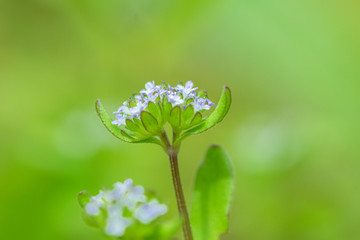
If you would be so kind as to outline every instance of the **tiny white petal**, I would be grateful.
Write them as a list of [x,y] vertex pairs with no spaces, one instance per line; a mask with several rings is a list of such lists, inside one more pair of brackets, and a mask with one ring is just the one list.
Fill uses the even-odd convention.
[[122,202],[129,210],[133,211],[138,203],[143,202],[145,202],[147,198],[146,197],[144,194],[144,188],[141,186],[136,186],[128,191],[128,192],[124,197]]
[[155,88],[155,82],[153,81],[151,82],[147,82],[145,85],[146,89],[151,90]]
[[156,200],[154,199],[147,203],[143,204],[136,209],[134,216],[137,219],[142,223],[145,224],[147,224],[154,220],[160,216],[165,214],[167,211],[167,206],[163,204],[158,204],[160,203]]
[[194,88],[193,87],[194,85],[192,81],[187,81],[185,85],[185,88],[188,89]]
[[107,222],[105,229],[105,233],[110,236],[120,237],[124,235],[126,228],[131,225],[132,222],[131,221],[129,218],[125,218],[119,215],[120,216],[112,216],[108,217]]
[[127,179],[124,181],[124,185],[129,188],[133,186],[133,180],[131,179]]
[[95,216],[100,214],[100,210],[98,205],[95,203],[91,203],[91,202],[85,205],[85,210],[88,215],[90,215]]
[[120,182],[118,182],[114,184],[114,187],[113,192],[114,198],[115,200],[119,200],[124,194],[127,191],[128,187],[124,184]]

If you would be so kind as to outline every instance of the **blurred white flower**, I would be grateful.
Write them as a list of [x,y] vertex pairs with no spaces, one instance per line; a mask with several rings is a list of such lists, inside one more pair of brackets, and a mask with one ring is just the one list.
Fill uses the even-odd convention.
[[[125,183],[118,182],[113,185],[113,189],[109,190],[100,190],[98,194],[91,197],[89,202],[85,206],[85,212],[90,216],[100,216],[102,212],[106,212],[105,226],[104,233],[110,236],[120,237],[124,235],[126,228],[132,225],[136,220],[146,225],[167,212],[167,206],[158,202],[155,198],[148,202],[143,186],[134,186],[132,179],[128,179],[123,182]],[[124,216],[123,213],[125,208],[130,212],[130,216]]]
[[136,209],[134,216],[137,219],[142,223],[144,224],[148,224],[149,223],[158,217],[166,213],[167,211],[167,206],[163,204],[159,204],[159,203],[155,198],[148,203],[143,204]]

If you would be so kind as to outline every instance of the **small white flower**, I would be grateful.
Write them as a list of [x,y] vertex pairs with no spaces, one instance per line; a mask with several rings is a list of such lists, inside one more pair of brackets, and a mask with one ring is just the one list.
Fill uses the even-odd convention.
[[200,97],[197,97],[193,100],[195,101],[191,103],[194,107],[195,111],[205,110],[209,110],[211,107],[212,106],[216,105],[214,104],[208,99]]
[[164,86],[160,85],[157,86],[157,91],[160,97],[160,99],[162,99],[164,95],[165,95],[167,91]]
[[165,214],[167,211],[167,206],[163,204],[159,204],[159,203],[155,198],[148,203],[143,204],[139,206],[136,210],[134,215],[136,219],[138,219],[141,223],[146,224],[150,223],[152,221],[160,216]]
[[87,214],[92,216],[96,216],[100,214],[100,209],[98,205],[94,203],[88,203],[87,205],[86,203],[85,210]]
[[144,194],[144,188],[141,186],[137,186],[135,187],[130,189],[127,194],[126,194],[122,200],[122,204],[128,208],[129,210],[133,211],[138,203],[145,202],[147,199],[145,195]]
[[124,235],[126,228],[132,224],[132,222],[130,218],[123,217],[122,214],[123,214],[122,210],[115,206],[110,206],[108,209],[108,216],[107,218],[105,230],[104,230],[106,234],[111,236],[120,237]]
[[119,200],[125,193],[128,189],[128,187],[124,184],[120,182],[118,182],[114,184],[114,188],[112,192],[113,192],[114,198],[115,200]]
[[185,86],[179,84],[178,86],[177,84],[177,90],[178,90],[183,93],[183,98],[186,99],[194,98],[196,94],[195,90],[198,88],[193,88],[194,85],[192,81],[187,81],[185,85]]
[[135,107],[130,108],[130,112],[131,118],[137,118],[139,117],[141,112],[147,107],[148,103],[149,102],[145,102],[139,101]]
[[148,97],[143,98],[148,102],[155,102],[157,98],[159,95],[159,93],[155,92],[153,93],[152,93],[148,95],[146,96]]
[[181,96],[174,92],[168,92],[167,94],[167,98],[170,103],[174,106],[179,105],[183,103],[184,103],[184,99],[181,98]]
[[128,188],[134,187],[133,186],[133,180],[131,179],[127,179],[124,181],[124,185]]
[[139,92],[144,95],[148,95],[154,93],[152,92],[156,91],[156,86],[154,81],[150,82],[148,82],[145,84],[145,88],[147,88],[142,90]]
[[[167,212],[167,208],[165,204],[160,204],[155,198],[148,203],[143,186],[134,186],[132,179],[126,179],[123,183],[117,182],[113,185],[113,189],[109,190],[102,190],[96,195],[91,197],[89,202],[85,206],[85,212],[90,216],[104,216],[105,226],[103,230],[109,236],[121,237],[125,234],[127,227],[131,226],[133,223],[138,221],[144,224],[147,224]],[[125,207],[127,214],[125,218],[124,214]]]
[[112,124],[120,126],[124,124],[125,124],[126,120],[128,116],[123,113],[119,113],[121,114],[117,114],[116,117],[117,119],[113,121],[112,120]]
[[136,95],[135,94],[134,99],[138,101],[142,101],[143,100],[141,95]]
[[100,191],[99,194],[94,196],[90,198],[90,202],[89,203],[85,205],[85,210],[89,215],[93,215],[93,216],[101,214],[100,213],[100,208],[104,207],[105,205],[104,198],[104,192],[102,191]]

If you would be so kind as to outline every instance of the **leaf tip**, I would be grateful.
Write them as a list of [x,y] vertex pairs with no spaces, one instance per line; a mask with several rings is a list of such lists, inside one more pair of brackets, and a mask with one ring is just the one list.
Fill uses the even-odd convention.
[[81,191],[79,194],[78,192],[77,198],[79,203],[81,207],[85,207],[86,203],[90,200],[90,196],[88,192],[85,190]]
[[211,144],[209,148],[221,148],[221,146],[217,144],[212,144],[212,146]]
[[224,90],[226,93],[227,91],[231,100],[231,89],[227,86],[225,84],[224,89]]
[[100,99],[97,99],[95,102],[95,107],[97,112],[99,113],[101,108],[101,104]]

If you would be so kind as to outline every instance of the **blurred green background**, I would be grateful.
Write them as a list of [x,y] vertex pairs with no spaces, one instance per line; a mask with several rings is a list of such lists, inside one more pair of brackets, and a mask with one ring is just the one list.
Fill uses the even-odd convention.
[[100,232],[85,225],[75,195],[84,188],[95,194],[99,188],[130,177],[137,183],[154,190],[170,206],[169,220],[177,216],[168,160],[160,148],[154,145],[122,143],[106,131],[95,113],[94,102],[99,97],[109,111],[115,110],[131,94],[141,89],[147,81],[166,81],[174,85],[179,81],[192,80],[199,88],[207,90],[211,99],[217,103],[223,84],[231,87],[233,95],[233,105],[224,121],[210,132],[187,139],[183,144],[180,156],[180,165],[185,192],[189,205],[196,170],[209,145],[215,143],[222,145],[232,158],[236,174],[236,189],[232,203],[229,231],[222,240],[327,240],[360,239],[360,126],[360,2],[351,0],[338,1],[234,0],[183,1],[143,0],[1,0],[0,5],[0,98],[2,103],[0,125],[0,239],[104,239]]

